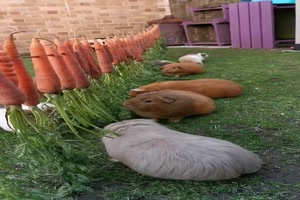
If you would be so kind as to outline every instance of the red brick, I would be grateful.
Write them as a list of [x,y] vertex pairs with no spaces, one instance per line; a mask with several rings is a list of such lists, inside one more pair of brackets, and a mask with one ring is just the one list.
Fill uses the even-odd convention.
[[80,3],[81,6],[90,6],[90,3]]
[[14,22],[25,22],[25,20],[23,19],[13,19]]
[[17,11],[12,11],[14,12],[7,12],[11,15],[21,15],[21,13]]
[[46,12],[48,13],[46,14],[58,14],[58,11],[50,10]]

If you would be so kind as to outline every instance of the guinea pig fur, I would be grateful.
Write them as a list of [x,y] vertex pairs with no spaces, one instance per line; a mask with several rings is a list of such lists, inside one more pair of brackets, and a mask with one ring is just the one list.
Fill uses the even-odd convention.
[[161,72],[165,75],[168,76],[177,76],[175,77],[185,76],[193,74],[201,74],[205,72],[205,70],[203,66],[197,63],[187,62],[184,62],[180,63],[173,63],[164,65]]
[[214,100],[206,96],[188,91],[172,90],[162,90],[160,91],[151,92],[138,95],[134,98],[129,99],[123,102],[123,106],[127,108],[138,115],[146,118],[155,119],[167,119],[174,122],[180,121],[183,118],[188,116],[206,114],[213,112],[216,108]]
[[178,58],[179,62],[190,62],[199,63],[203,65],[203,61],[209,56],[205,53],[199,53],[195,54],[188,54],[179,58],[179,60]]
[[200,94],[202,94],[211,98],[219,98],[234,97],[238,96],[242,93],[243,89],[241,86],[234,82],[229,80],[219,79],[196,79],[194,80],[186,80],[166,81],[156,82],[133,89],[129,92],[129,96],[134,97],[140,94],[148,92],[157,91],[168,89],[177,90],[181,90],[194,92]]
[[262,167],[262,161],[259,156],[237,145],[227,141],[208,137],[193,135],[169,129],[151,120],[143,119],[135,119],[114,123],[103,128],[105,129],[114,132],[121,136],[103,137],[102,141],[109,156],[114,160],[122,163],[138,173],[148,176],[163,179],[189,180],[202,181],[211,181],[224,180],[236,178],[243,174],[248,174],[256,172]]

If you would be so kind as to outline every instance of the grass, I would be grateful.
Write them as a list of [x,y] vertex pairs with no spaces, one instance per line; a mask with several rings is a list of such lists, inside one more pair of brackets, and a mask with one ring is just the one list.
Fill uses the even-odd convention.
[[[300,162],[299,153],[300,140],[299,129],[300,125],[299,84],[300,64],[299,53],[284,53],[279,50],[220,49],[172,48],[167,50],[165,58],[171,60],[176,61],[178,57],[188,53],[205,52],[210,56],[205,62],[206,74],[183,77],[179,79],[214,78],[219,78],[232,80],[243,86],[244,92],[240,97],[216,100],[217,108],[216,112],[208,115],[185,118],[179,123],[173,123],[161,122],[170,128],[189,133],[219,138],[233,142],[253,151],[261,156],[265,163],[260,172],[228,181],[204,182],[160,180],[140,175],[118,163],[110,162],[97,136],[86,136],[92,145],[87,146],[81,145],[80,151],[74,151],[74,154],[80,152],[93,158],[88,164],[89,174],[92,180],[89,185],[92,190],[82,189],[80,193],[71,195],[79,200],[107,199],[112,200],[128,199],[132,200],[141,199],[177,199],[190,199],[209,200],[214,199],[239,200],[257,199],[261,200],[270,199],[299,199],[300,179]],[[119,105],[127,98],[127,94],[130,89],[145,84],[161,80],[171,80],[179,78],[164,77],[157,68],[146,63],[142,72],[121,84],[116,84],[113,88],[103,87],[99,94],[109,108],[111,113],[119,120],[128,119],[132,117],[129,111]],[[0,138],[4,147],[0,155],[2,163],[6,158],[11,164],[15,161],[8,157],[13,151],[12,147],[16,142],[15,138],[10,134],[1,131]],[[27,189],[38,188],[33,182],[22,182]],[[47,185],[50,189],[53,183],[45,181],[40,187],[44,187],[42,191],[47,191]],[[23,178],[20,172],[14,172]],[[100,127],[106,125],[99,122]]]

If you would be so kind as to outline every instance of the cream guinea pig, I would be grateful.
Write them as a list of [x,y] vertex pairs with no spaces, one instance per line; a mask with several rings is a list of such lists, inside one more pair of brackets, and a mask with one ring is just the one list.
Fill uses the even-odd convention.
[[179,62],[189,62],[198,63],[202,65],[203,65],[203,61],[209,56],[205,53],[198,53],[196,54],[188,54],[179,58],[179,60],[178,58]]
[[166,90],[164,89],[181,90],[195,92],[195,93],[202,94],[211,98],[219,98],[234,97],[238,96],[242,93],[243,89],[241,86],[234,82],[229,80],[219,79],[197,79],[193,80],[186,80],[166,81],[156,82],[133,89],[129,93],[129,97],[134,97],[140,94],[155,91]]
[[224,180],[236,178],[243,174],[247,174],[256,172],[262,167],[262,161],[259,156],[237,145],[227,141],[208,137],[193,135],[169,129],[151,120],[145,119],[136,119],[113,123],[103,128],[118,134],[119,136],[113,135],[103,136],[102,141],[109,156],[115,161],[120,162],[138,173],[148,176],[163,179],[188,180],[201,181],[211,181]]
[[203,66],[197,63],[187,62],[183,62],[181,63],[175,63],[167,64],[163,66],[161,71],[164,75],[168,76],[172,76],[172,77],[176,76],[177,77],[190,75],[195,74],[201,74],[205,72],[205,70]]
[[123,102],[123,106],[127,108],[138,115],[146,118],[155,119],[168,119],[169,121],[176,122],[180,121],[183,118],[188,116],[206,114],[213,112],[216,108],[214,100],[206,96],[188,91],[172,90],[162,90],[146,93],[141,94],[133,98],[129,99]]

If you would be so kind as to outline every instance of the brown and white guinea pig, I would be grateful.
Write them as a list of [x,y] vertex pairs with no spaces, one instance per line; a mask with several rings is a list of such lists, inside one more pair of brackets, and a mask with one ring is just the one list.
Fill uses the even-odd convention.
[[134,97],[140,94],[155,91],[166,90],[164,89],[181,90],[195,92],[195,93],[202,94],[211,98],[222,98],[239,96],[242,93],[243,89],[241,86],[234,82],[229,80],[219,79],[196,79],[194,80],[186,80],[166,81],[156,82],[133,89],[129,92],[129,96]]
[[168,119],[169,121],[176,122],[180,121],[183,118],[188,116],[206,114],[213,112],[216,108],[214,100],[206,96],[188,91],[172,90],[162,90],[153,92],[145,93],[138,95],[134,98],[129,99],[123,102],[123,106],[140,116],[147,118],[154,119]]
[[102,141],[109,156],[113,160],[122,163],[138,173],[148,176],[163,179],[183,180],[206,181],[226,180],[236,178],[243,174],[248,174],[256,172],[262,167],[262,161],[258,155],[235,144],[224,140],[189,134],[173,130],[168,128],[148,119],[135,119],[133,120],[127,120],[107,125],[104,129],[118,134],[120,136],[112,135],[103,136]]
[[164,75],[168,76],[177,77],[190,75],[195,74],[201,74],[205,72],[205,70],[203,66],[197,63],[187,62],[184,62],[180,63],[175,63],[167,64],[163,66],[161,71]]

